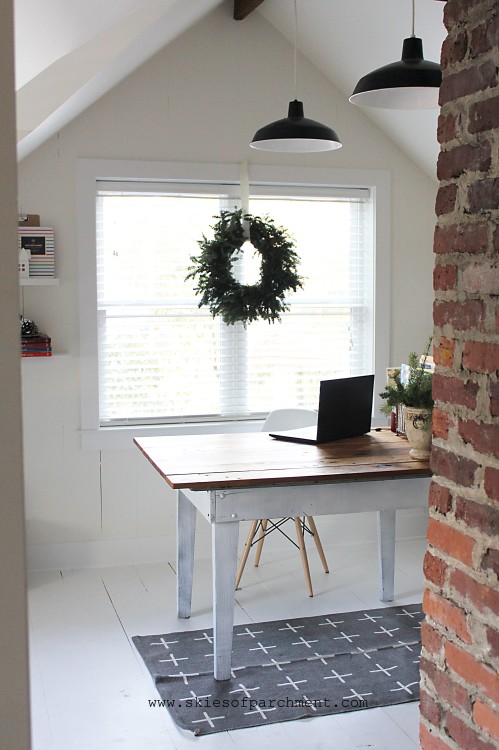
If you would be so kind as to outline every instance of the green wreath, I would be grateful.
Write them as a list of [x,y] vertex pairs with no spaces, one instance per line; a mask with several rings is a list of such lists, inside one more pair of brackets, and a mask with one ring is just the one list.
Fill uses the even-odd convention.
[[[286,293],[302,286],[302,280],[297,272],[298,256],[295,251],[293,241],[284,229],[277,227],[271,219],[256,217],[247,214],[243,215],[242,210],[222,211],[216,224],[211,227],[214,231],[214,238],[209,240],[204,236],[198,243],[201,249],[200,256],[191,256],[192,265],[185,280],[199,278],[194,292],[202,297],[199,306],[208,305],[213,316],[220,315],[226,324],[231,325],[241,321],[244,325],[259,318],[273,322],[279,319],[281,313],[289,309],[284,300]],[[244,231],[243,219],[249,223],[251,243],[262,257],[259,283],[247,285],[237,282],[232,273],[232,265],[241,253],[242,246],[246,239]]]

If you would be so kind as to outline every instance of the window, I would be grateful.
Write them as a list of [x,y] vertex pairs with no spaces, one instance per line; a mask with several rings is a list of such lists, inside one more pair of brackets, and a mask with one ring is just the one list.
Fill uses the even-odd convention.
[[[82,292],[82,425],[84,429],[131,425],[167,425],[233,422],[263,417],[270,409],[292,405],[316,408],[320,379],[374,372],[375,364],[376,278],[380,263],[376,247],[376,189],[369,183],[364,186],[324,184],[324,170],[317,170],[320,179],[314,182],[312,170],[295,170],[296,178],[254,167],[250,184],[250,213],[269,217],[288,230],[296,241],[304,287],[288,298],[289,310],[277,324],[258,321],[248,325],[227,326],[203,307],[199,308],[192,281],[185,281],[191,257],[199,252],[197,242],[203,234],[209,237],[214,217],[239,205],[239,183],[229,175],[206,180],[210,165],[203,165],[193,177],[181,175],[181,165],[162,165],[164,175],[149,177],[146,165],[134,165],[137,175],[115,174],[95,171],[99,162],[84,162],[83,177],[80,181],[80,219],[86,215],[92,225],[80,232]],[[233,271],[248,284],[257,279],[259,258],[246,254]],[[89,238],[83,247],[82,236]]]

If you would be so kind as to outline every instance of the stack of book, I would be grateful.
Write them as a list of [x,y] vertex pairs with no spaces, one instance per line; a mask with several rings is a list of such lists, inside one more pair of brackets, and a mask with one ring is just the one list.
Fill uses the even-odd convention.
[[55,248],[54,235],[54,227],[23,226],[18,228],[18,250],[24,249],[30,252],[29,267],[29,277],[54,277],[55,273],[55,261],[54,252]]
[[21,357],[43,357],[52,356],[51,338],[47,335],[43,333],[32,336],[21,336]]

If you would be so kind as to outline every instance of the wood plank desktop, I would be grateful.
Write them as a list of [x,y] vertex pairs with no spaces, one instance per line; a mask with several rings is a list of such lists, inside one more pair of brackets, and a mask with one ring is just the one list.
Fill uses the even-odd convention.
[[241,520],[374,511],[378,512],[380,579],[380,597],[382,601],[392,601],[394,592],[395,522],[396,509],[426,506],[430,473],[429,462],[410,459],[408,441],[383,428],[361,436],[316,446],[275,440],[264,433],[252,433],[136,438],[134,442],[153,466],[173,489],[178,490],[177,561],[178,589],[178,616],[190,617],[193,567],[196,508],[212,523],[213,558],[214,675],[217,680],[230,678],[233,616],[239,524]]

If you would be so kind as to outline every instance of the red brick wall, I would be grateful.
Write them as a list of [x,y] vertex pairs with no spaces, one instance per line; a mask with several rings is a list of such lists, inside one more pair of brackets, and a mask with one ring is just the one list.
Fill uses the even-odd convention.
[[443,70],[438,131],[441,149],[436,170],[440,183],[436,201],[434,338],[435,356],[433,442],[431,461],[434,474],[429,499],[428,549],[424,561],[426,584],[423,603],[426,617],[422,630],[423,650],[421,665],[421,746],[426,750],[492,750],[499,746],[499,446],[499,303],[499,210],[499,109],[498,64],[499,8],[498,0],[448,0],[443,11],[448,35],[442,47],[441,61]]

